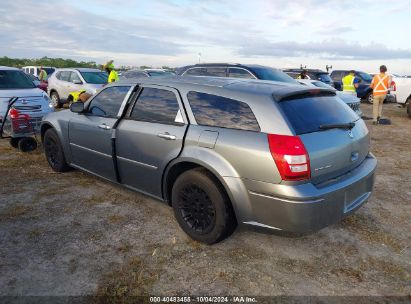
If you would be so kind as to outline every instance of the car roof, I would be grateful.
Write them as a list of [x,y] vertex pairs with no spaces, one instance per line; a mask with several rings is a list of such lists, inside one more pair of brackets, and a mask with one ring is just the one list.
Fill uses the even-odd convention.
[[80,72],[101,72],[101,70],[100,69],[92,68],[59,68],[58,71],[71,71],[76,70]]
[[292,68],[286,68],[288,69],[283,69],[284,72],[300,72],[305,71],[313,73],[326,73],[328,72],[318,69],[308,69]]
[[[123,79],[118,82],[112,83],[105,86],[131,85],[144,84],[165,86],[178,89],[207,91],[211,94],[222,90],[227,91],[233,91],[247,94],[260,95],[280,96],[291,93],[307,91],[307,88],[299,84],[293,84],[282,82],[247,79],[220,77],[211,77],[205,76],[201,77],[191,76],[187,76],[183,77],[179,76],[170,76],[172,77],[156,78],[158,77],[139,79]],[[335,92],[331,90],[319,88],[317,89],[333,92]]]
[[233,67],[254,68],[258,67],[263,68],[270,68],[272,67],[256,64],[249,64],[231,63],[198,63],[200,64],[188,65],[180,68],[182,69],[186,69],[194,67],[226,67],[224,66]]
[[20,69],[13,67],[4,66],[0,66],[0,70],[20,70]]

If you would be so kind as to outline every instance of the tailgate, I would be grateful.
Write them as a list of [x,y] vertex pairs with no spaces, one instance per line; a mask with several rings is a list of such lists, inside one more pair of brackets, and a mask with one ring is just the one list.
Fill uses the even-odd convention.
[[354,128],[350,130],[338,129],[333,129],[299,135],[304,144],[308,152],[310,160],[312,183],[317,184],[332,179],[350,171],[362,163],[369,152],[369,136],[368,131],[363,120],[358,120]]

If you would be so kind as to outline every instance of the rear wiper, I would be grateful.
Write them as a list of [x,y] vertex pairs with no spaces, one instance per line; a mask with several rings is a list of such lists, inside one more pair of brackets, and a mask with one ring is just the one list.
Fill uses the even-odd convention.
[[355,125],[355,123],[353,122],[348,122],[350,123],[334,124],[321,125],[320,124],[319,129],[324,130],[332,129],[336,128],[347,129],[352,129]]

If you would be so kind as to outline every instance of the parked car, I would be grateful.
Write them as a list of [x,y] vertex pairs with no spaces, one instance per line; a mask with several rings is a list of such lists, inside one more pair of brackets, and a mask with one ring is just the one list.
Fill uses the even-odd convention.
[[142,69],[144,70],[138,69],[133,69],[124,72],[121,74],[121,78],[125,78],[130,79],[128,78],[155,77],[173,76],[176,74],[172,71],[161,69]]
[[359,98],[351,94],[346,94],[340,91],[335,90],[334,88],[323,82],[318,80],[301,79],[297,79],[301,84],[313,87],[318,87],[330,89],[336,91],[336,95],[346,103],[359,117],[362,117],[363,113],[360,108],[360,103],[361,103]]
[[[21,69],[25,72],[25,73],[30,74],[38,78],[38,77],[40,73],[40,66],[26,66]],[[43,70],[45,70],[47,74],[47,77],[49,77],[53,74],[56,69],[57,68],[51,67],[43,67]]]
[[[360,71],[355,71],[355,77],[360,80],[358,88],[356,89],[357,93],[357,97],[358,97],[362,100],[371,104],[373,103],[373,97],[372,90],[370,86],[372,81],[372,77],[370,74]],[[337,90],[342,91],[342,78],[349,74],[350,70],[333,70],[330,75],[334,83],[334,86]],[[395,102],[395,94],[388,94],[384,102]]]
[[399,104],[406,106],[406,105],[411,103],[411,79],[406,77],[400,77],[393,75],[392,76],[393,82],[393,86],[392,90],[394,90],[395,96],[395,101]]
[[300,74],[304,71],[306,71],[309,78],[307,79],[318,80],[329,85],[330,86],[334,87],[334,84],[328,72],[318,69],[283,69],[283,73],[284,72],[290,76],[295,79],[297,79]]
[[240,64],[216,63],[208,63],[204,64],[199,64],[187,66],[177,69],[176,74],[183,76],[203,76],[226,77],[248,79],[255,79],[284,82],[294,84],[298,84],[295,80],[280,70],[266,66],[252,64],[248,65]]
[[41,81],[35,76],[31,74],[25,74],[32,80],[35,85],[35,86],[44,91],[47,93],[48,82],[46,81]]
[[171,205],[179,225],[193,239],[210,244],[220,241],[230,235],[238,224],[256,226],[276,230],[300,232],[310,232],[339,221],[365,203],[371,195],[377,161],[369,151],[369,133],[364,122],[336,96],[334,90],[271,82],[210,77],[159,77],[116,82],[108,85],[85,103],[73,103],[68,110],[56,112],[45,117],[41,129],[46,158],[53,171],[62,172],[74,167],[149,195]]
[[62,69],[57,69],[55,73],[48,79],[48,92],[54,106],[58,108],[62,106],[62,104],[66,103],[69,95],[72,91],[86,90],[86,92],[93,95],[107,82],[108,77],[107,73],[97,69],[87,68],[66,68]]
[[[0,124],[2,124],[7,114],[7,116],[4,125],[5,136],[12,136],[10,142],[13,147],[17,147],[21,138],[13,137],[11,126],[10,118],[8,115],[8,111],[13,109],[15,115],[23,114],[28,115],[28,121],[33,129],[33,131],[40,131],[40,124],[44,115],[53,111],[50,99],[46,93],[35,86],[33,82],[24,72],[19,69],[10,67],[0,66]],[[14,97],[18,97],[17,101],[9,108],[9,100]]]

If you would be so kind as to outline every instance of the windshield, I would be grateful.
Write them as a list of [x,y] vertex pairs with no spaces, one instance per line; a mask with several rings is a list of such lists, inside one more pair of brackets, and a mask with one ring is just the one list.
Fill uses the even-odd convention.
[[26,76],[24,72],[20,71],[8,70],[0,70],[0,89],[30,89],[35,88],[35,86],[28,76]]
[[108,74],[105,72],[80,72],[85,81],[85,82],[93,84],[104,84],[108,82]]
[[276,81],[290,83],[296,84],[298,82],[291,77],[285,73],[279,70],[267,67],[253,67],[252,70],[257,76],[259,79],[263,80]]
[[295,99],[279,102],[280,106],[288,120],[289,120],[297,135],[321,131],[320,126],[322,125],[339,124],[344,124],[356,121],[360,118],[340,99],[333,96],[323,96],[321,97],[311,97]]
[[324,73],[323,74],[319,74],[318,77],[319,80],[323,82],[330,83],[328,82],[332,82],[332,80],[330,76],[328,75],[330,74]]
[[153,72],[148,72],[148,73],[151,77],[166,76],[173,76],[174,74],[174,73],[166,71],[162,72],[164,71],[155,71]]
[[358,75],[364,80],[368,82],[371,82],[372,80],[372,76],[370,74],[362,72],[358,72]]

